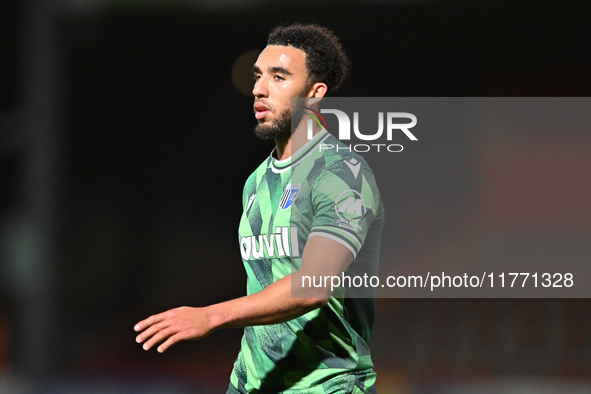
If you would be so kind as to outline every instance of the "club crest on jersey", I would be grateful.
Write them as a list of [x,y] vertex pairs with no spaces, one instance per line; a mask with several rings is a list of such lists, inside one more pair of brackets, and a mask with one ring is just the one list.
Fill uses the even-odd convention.
[[283,194],[281,198],[279,206],[280,206],[281,210],[286,210],[292,205],[296,198],[299,192],[301,185],[299,184],[288,184],[284,190]]

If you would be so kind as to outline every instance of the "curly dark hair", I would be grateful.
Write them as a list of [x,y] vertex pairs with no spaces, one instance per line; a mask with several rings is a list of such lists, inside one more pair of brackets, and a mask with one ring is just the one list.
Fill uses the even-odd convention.
[[340,87],[344,79],[348,72],[350,63],[340,44],[339,40],[332,31],[324,27],[313,24],[304,24],[296,23],[286,26],[278,26],[268,35],[267,45],[272,45],[291,46],[300,49],[306,53],[306,67],[308,74],[308,84],[311,85],[317,82],[324,82],[327,86],[327,95]]

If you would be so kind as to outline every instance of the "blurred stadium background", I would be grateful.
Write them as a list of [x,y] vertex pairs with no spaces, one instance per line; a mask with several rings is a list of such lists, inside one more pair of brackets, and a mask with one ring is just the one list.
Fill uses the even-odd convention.
[[[239,346],[241,330],[220,331],[199,342],[183,343],[163,355],[143,352],[134,342],[133,324],[147,315],[180,305],[204,305],[243,295],[245,278],[236,241],[242,183],[272,148],[253,137],[249,68],[274,24],[297,21],[319,23],[335,29],[354,65],[340,96],[589,96],[591,92],[591,4],[582,0],[544,1],[391,1],[105,0],[1,0],[0,5],[0,393],[223,393]],[[394,156],[390,178],[378,181],[399,184],[397,196],[385,196],[390,227],[386,235],[398,252],[385,257],[385,264],[439,258],[445,261],[467,258],[474,244],[495,258],[555,261],[557,268],[565,258],[591,264],[591,125],[581,125],[581,132],[565,135],[559,130],[535,130],[513,133],[438,136],[442,145],[424,155]],[[587,299],[379,299],[375,333],[371,343],[382,393],[591,393],[591,302]]]

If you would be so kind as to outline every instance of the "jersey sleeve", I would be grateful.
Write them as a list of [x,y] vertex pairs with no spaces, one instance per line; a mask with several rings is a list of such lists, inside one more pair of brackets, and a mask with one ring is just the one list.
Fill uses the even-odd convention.
[[343,159],[326,168],[324,172],[319,176],[312,192],[312,201],[314,212],[311,230],[309,236],[324,236],[342,244],[356,257],[366,239],[371,223],[377,215],[381,203],[379,194],[373,174],[365,162],[359,161],[354,159],[350,160]]

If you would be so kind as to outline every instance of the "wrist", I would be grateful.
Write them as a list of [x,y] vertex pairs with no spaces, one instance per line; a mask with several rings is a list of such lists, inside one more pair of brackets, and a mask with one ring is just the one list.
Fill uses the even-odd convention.
[[226,327],[228,320],[224,312],[224,308],[221,307],[221,304],[215,304],[204,307],[205,311],[205,315],[207,320],[207,325],[209,329],[209,332],[212,332],[222,328]]

